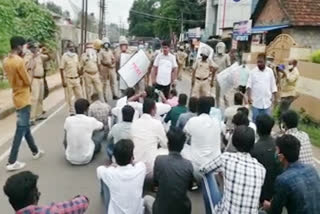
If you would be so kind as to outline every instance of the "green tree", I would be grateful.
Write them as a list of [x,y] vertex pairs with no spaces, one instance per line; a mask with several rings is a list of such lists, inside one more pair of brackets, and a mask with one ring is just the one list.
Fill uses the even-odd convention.
[[53,12],[62,16],[63,15],[63,11],[61,6],[57,5],[53,2],[47,2],[45,6],[47,9]]
[[6,55],[9,50],[9,40],[11,36],[22,36],[27,39],[29,39],[43,43],[47,45],[52,48],[56,48],[56,42],[55,38],[57,29],[54,21],[50,13],[46,10],[40,7],[35,1],[31,0],[1,0],[0,3],[0,57]]
[[136,11],[141,12],[144,14],[155,14],[157,9],[155,6],[155,3],[160,1],[154,0],[135,0],[131,9],[130,12],[128,20],[129,22],[129,33],[130,35],[141,36],[150,36],[150,37],[154,36],[154,24],[153,26],[154,19],[145,15],[140,14],[135,12]]

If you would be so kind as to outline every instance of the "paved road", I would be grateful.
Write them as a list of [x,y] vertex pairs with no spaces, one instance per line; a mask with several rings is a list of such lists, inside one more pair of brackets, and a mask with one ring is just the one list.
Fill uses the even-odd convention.
[[[87,195],[90,200],[90,206],[87,213],[94,214],[103,214],[103,204],[99,192],[99,187],[97,183],[96,172],[97,167],[105,163],[105,156],[101,152],[94,161],[88,165],[84,166],[72,166],[64,159],[64,149],[62,145],[63,133],[64,135],[63,126],[64,120],[67,114],[67,108],[61,103],[56,107],[48,120],[41,124],[38,124],[34,129],[34,136],[38,145],[46,151],[45,157],[37,161],[33,160],[26,144],[22,144],[19,156],[19,160],[26,162],[27,164],[26,170],[30,170],[39,175],[39,189],[41,193],[40,204],[48,204],[72,198],[76,195],[83,194]],[[1,185],[0,201],[1,213],[5,214],[14,213],[2,191],[2,187],[8,177],[14,173],[5,172],[6,157],[2,156],[0,159],[2,159],[0,166],[0,187]],[[202,199],[199,192],[192,192],[190,194],[193,204],[193,213],[204,213]],[[11,140],[0,150],[0,156],[4,150],[9,148]]]

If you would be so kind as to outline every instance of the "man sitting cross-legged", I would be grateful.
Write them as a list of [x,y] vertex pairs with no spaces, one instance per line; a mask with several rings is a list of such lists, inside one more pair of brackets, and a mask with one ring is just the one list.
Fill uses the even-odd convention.
[[154,181],[159,187],[157,194],[156,199],[150,196],[145,196],[145,206],[146,210],[145,214],[153,213],[154,214],[191,214],[191,202],[187,194],[188,189],[192,186],[193,176],[193,167],[190,161],[183,158],[180,153],[184,146],[186,138],[185,134],[179,128],[172,127],[167,134],[168,140],[169,155],[158,156],[155,162],[154,171]]
[[134,148],[134,143],[130,140],[121,140],[115,144],[114,151],[114,155],[117,165],[118,166],[101,166],[97,168],[97,176],[101,184],[102,192],[105,203],[106,208],[105,213],[112,214],[143,214],[143,201],[142,194],[144,181],[146,174],[146,168],[145,164],[141,162],[137,163],[133,163],[134,158],[133,154]]
[[103,123],[92,117],[88,117],[87,114],[89,106],[89,102],[84,99],[80,99],[75,102],[76,115],[67,117],[64,125],[65,135],[65,139],[64,143],[66,150],[65,154],[67,159],[71,164],[78,165],[88,164],[92,159],[95,153],[99,152],[101,148],[101,144],[96,144],[92,139],[93,132],[98,130],[102,130],[104,126]]

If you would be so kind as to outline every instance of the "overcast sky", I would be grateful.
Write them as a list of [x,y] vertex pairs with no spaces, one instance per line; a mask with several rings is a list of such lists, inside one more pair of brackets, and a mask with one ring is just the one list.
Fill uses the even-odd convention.
[[[109,13],[107,17],[109,18],[108,24],[109,23],[115,23],[120,24],[120,19],[123,21],[121,22],[125,24],[125,27],[128,27],[127,19],[128,19],[130,9],[134,0],[104,0],[107,2],[108,6],[108,11]],[[41,3],[50,1],[55,3],[63,8],[63,10],[69,10],[72,15],[73,18],[74,12],[70,4],[69,5],[69,0],[39,0]],[[91,12],[95,13],[95,17],[99,19],[99,10],[98,6],[99,0],[88,0],[88,11]],[[81,9],[82,0],[70,0],[75,4]]]

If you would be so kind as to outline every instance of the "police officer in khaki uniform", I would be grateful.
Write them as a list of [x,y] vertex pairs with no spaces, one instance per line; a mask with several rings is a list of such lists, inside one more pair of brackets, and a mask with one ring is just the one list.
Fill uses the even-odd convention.
[[[121,68],[120,67],[124,65],[126,63],[121,61],[121,55],[123,54],[132,55],[133,53],[129,50],[128,46],[129,44],[125,36],[120,36],[119,39],[119,48],[116,49],[115,52],[116,65],[117,71]],[[119,83],[119,87],[122,94],[124,95],[126,90],[128,87],[124,80],[120,77]]]
[[85,84],[85,88],[87,99],[90,100],[93,93],[92,89],[94,89],[99,96],[99,99],[103,102],[104,102],[104,98],[103,94],[102,85],[99,74],[98,65],[98,58],[96,50],[93,49],[93,45],[89,42],[86,46],[86,52],[82,54],[80,61],[80,66],[82,70],[84,76]]
[[210,51],[206,48],[202,48],[201,53],[201,59],[196,59],[198,60],[194,63],[192,77],[192,96],[196,97],[209,96],[211,87],[213,87],[213,83],[215,72],[215,70],[219,67],[212,61],[213,60],[208,58],[210,54]]
[[69,44],[68,46],[68,50],[62,57],[60,67],[60,71],[62,82],[63,87],[66,88],[66,99],[69,109],[70,115],[75,114],[74,106],[74,102],[72,100],[73,95],[74,95],[76,100],[81,98],[83,97],[81,84],[80,82],[79,61],[78,56],[75,51],[75,48],[73,44]]
[[[227,53],[226,55],[226,46],[223,42],[219,42],[216,46],[216,50],[217,54],[214,57],[214,61],[218,66],[217,74],[224,70],[231,65],[230,57]],[[224,106],[227,108],[229,104],[226,95],[221,95],[221,92],[219,84],[217,80],[215,80],[216,99],[217,107],[221,107],[221,99],[223,96]]]
[[117,78],[116,69],[115,58],[111,49],[110,48],[111,44],[108,38],[104,38],[102,42],[103,42],[103,46],[98,55],[98,63],[100,67],[100,71],[101,79],[103,86],[103,91],[105,100],[108,100],[108,90],[110,86],[111,90],[113,99],[117,99],[118,97],[118,89]]
[[176,55],[178,66],[178,79],[181,80],[182,72],[183,72],[185,68],[186,60],[188,56],[184,51],[184,46],[180,46],[178,51]]
[[31,54],[32,54],[32,58],[28,58],[28,65],[31,66],[30,69],[31,87],[32,91],[31,100],[31,116],[30,114],[31,125],[34,125],[35,121],[40,120],[47,119],[44,117],[42,117],[43,113],[43,109],[44,89],[44,62],[48,61],[50,59],[49,55],[45,54],[41,54],[37,45],[33,43],[29,43],[28,48],[29,49]]

